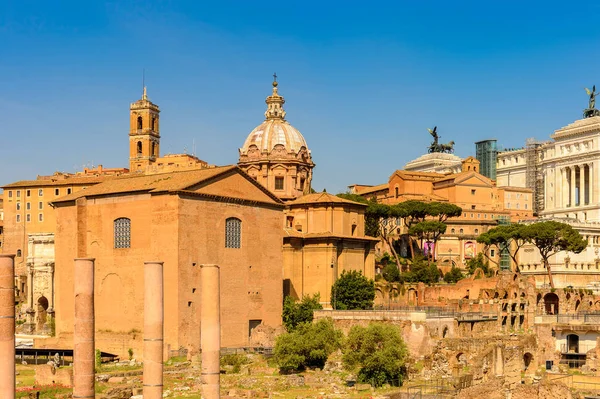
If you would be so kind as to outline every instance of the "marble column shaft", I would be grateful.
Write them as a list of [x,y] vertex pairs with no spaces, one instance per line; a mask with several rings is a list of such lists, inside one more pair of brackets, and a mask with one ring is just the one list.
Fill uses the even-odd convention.
[[576,204],[576,170],[575,166],[571,166],[570,169],[571,174],[570,189],[570,206],[575,208]]
[[590,190],[589,199],[589,203],[591,204],[595,204],[595,194],[594,194],[596,186],[594,183],[594,162],[593,162],[589,164],[589,192]]
[[210,264],[202,264],[201,269],[201,360],[202,361],[201,370],[202,397],[205,399],[218,399],[220,396],[220,292],[220,270],[218,265]]
[[163,262],[144,262],[144,332],[143,377],[143,395],[144,399],[161,399],[163,396],[163,347],[164,325],[164,301],[163,278]]
[[586,180],[585,175],[585,165],[581,165],[579,168],[579,205],[583,207],[586,203],[585,198],[587,194],[587,188],[585,184]]
[[0,360],[0,397],[7,399],[15,399],[15,374],[15,304],[14,255],[0,254]]
[[95,398],[95,345],[94,334],[95,330],[94,307],[94,259],[88,258],[75,258],[74,277],[75,311],[74,314],[74,332],[73,341],[74,345],[73,366],[73,398]]

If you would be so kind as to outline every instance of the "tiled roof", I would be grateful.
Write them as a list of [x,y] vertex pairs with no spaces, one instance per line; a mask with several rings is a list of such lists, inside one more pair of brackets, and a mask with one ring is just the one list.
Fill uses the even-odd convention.
[[362,189],[358,189],[356,192],[357,194],[362,195],[376,192],[385,190],[389,190],[389,186],[388,182],[383,184],[377,185],[376,186],[366,187]]
[[72,177],[52,179],[26,180],[19,181],[6,185],[1,188],[5,189],[15,188],[34,187],[63,186],[95,184],[114,178],[116,176],[92,176],[88,177]]
[[[154,193],[163,192],[172,192],[183,191],[191,187],[207,181],[218,176],[235,170],[242,175],[247,176],[236,165],[205,169],[201,169],[148,175],[141,175],[133,174],[116,177],[105,182],[54,200],[53,203],[72,201],[84,197],[137,192],[150,192]],[[252,182],[258,189],[262,190],[277,203],[281,203],[279,199],[248,176],[248,180]]]
[[435,180],[439,178],[444,178],[446,175],[440,173],[430,172],[421,172],[401,170],[397,170],[392,174],[392,178],[395,174],[396,175],[409,179]]
[[430,193],[431,194],[419,193],[400,193],[399,196],[402,200],[410,200],[433,201],[437,201],[448,202],[447,198],[436,194]]
[[365,204],[345,199],[339,197],[325,192],[318,193],[308,194],[286,204],[291,206],[298,205],[310,204],[327,203],[346,204],[362,206],[368,206]]
[[285,229],[286,236],[289,237],[308,239],[328,238],[341,239],[350,239],[354,240],[367,241],[377,242],[380,240],[377,238],[368,236],[364,236],[360,237],[348,235],[335,234],[328,231],[327,232],[313,233],[306,233],[300,232],[296,230],[290,229]]

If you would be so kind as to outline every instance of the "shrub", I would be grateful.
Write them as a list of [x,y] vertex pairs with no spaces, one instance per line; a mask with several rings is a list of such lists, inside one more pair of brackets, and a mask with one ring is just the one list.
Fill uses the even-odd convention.
[[483,253],[478,253],[476,257],[469,259],[466,264],[469,274],[473,274],[479,267],[481,269],[486,277],[490,277],[494,275],[494,271],[490,269],[488,261],[484,257]]
[[455,283],[460,280],[464,277],[461,271],[456,267],[452,267],[451,271],[447,273],[444,277],[444,281],[448,283]]
[[388,282],[399,282],[400,280],[400,272],[397,265],[394,263],[388,263],[383,269],[382,274],[383,278]]
[[296,300],[289,296],[284,299],[283,312],[282,316],[284,325],[288,331],[293,331],[300,323],[311,323],[313,319],[313,310],[317,310],[322,309],[322,305],[320,303],[320,296],[318,293],[311,296],[306,295],[298,304]]
[[343,271],[341,275],[333,285],[331,291],[332,305],[334,309],[349,310],[359,310],[372,309],[375,297],[375,288],[374,281],[367,278],[358,271],[353,270],[351,271]]
[[359,382],[369,383],[377,388],[387,383],[394,386],[402,385],[408,351],[397,327],[380,323],[372,323],[367,327],[354,325],[349,332],[343,352],[343,364],[346,369],[352,371],[359,367],[358,376]]
[[228,354],[221,356],[221,364],[223,365],[232,366],[232,373],[239,373],[243,365],[251,363],[248,357],[242,354]]
[[285,373],[289,372],[302,370],[308,368],[323,368],[329,355],[341,347],[342,339],[343,335],[340,331],[334,328],[333,323],[330,319],[322,319],[315,323],[300,323],[295,330],[291,332],[282,334],[277,338],[274,350],[274,358],[281,371]]
[[421,255],[415,257],[409,271],[401,274],[401,282],[407,281],[411,283],[422,282],[430,285],[438,282],[440,277],[440,273],[435,263],[430,263],[426,261]]

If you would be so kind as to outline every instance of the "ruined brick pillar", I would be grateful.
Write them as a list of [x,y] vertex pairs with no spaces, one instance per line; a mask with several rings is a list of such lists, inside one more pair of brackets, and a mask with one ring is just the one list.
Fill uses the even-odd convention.
[[144,399],[161,399],[163,396],[163,337],[164,315],[163,267],[163,262],[144,262],[144,337],[143,382],[143,395]]
[[73,341],[74,345],[73,364],[73,398],[83,399],[91,398],[95,398],[95,348],[94,333],[95,329],[94,310],[94,259],[90,258],[75,258],[74,277],[74,293],[75,297],[74,326],[74,332]]
[[8,399],[15,399],[15,297],[14,264],[14,255],[0,254],[0,360],[0,397]]
[[220,283],[220,270],[218,265],[210,264],[202,264],[201,269],[201,359],[202,363],[201,370],[202,397],[205,399],[218,399],[220,396]]

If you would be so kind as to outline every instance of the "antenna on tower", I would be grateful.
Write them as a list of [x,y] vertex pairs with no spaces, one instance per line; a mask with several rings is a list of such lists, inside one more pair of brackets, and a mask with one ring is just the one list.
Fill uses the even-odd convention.
[[192,154],[194,156],[196,156],[196,152],[195,139],[193,139]]

